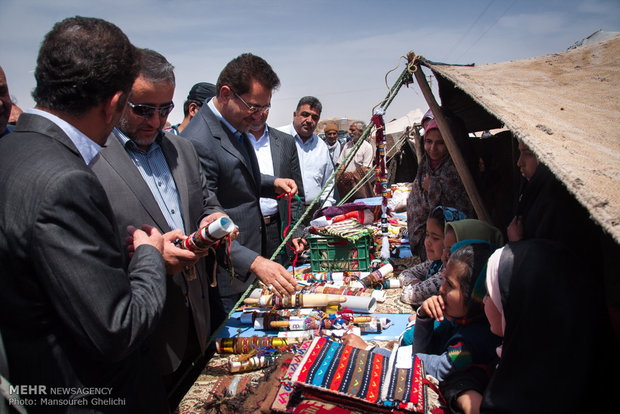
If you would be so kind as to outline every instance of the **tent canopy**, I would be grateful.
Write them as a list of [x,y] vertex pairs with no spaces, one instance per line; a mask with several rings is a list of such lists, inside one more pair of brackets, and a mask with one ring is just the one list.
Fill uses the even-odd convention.
[[598,223],[620,244],[620,34],[601,42],[580,46],[561,53],[514,61],[476,66],[455,66],[432,63],[423,59],[422,63],[432,70],[437,79],[442,106],[450,109],[465,121],[469,132],[488,130],[505,126],[518,138],[524,141],[565,185]]

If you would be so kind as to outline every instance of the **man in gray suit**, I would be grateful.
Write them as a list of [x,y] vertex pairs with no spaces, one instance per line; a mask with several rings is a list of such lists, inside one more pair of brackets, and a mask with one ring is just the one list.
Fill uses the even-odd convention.
[[232,265],[227,268],[219,264],[217,269],[219,300],[225,313],[229,312],[249,285],[257,277],[279,295],[295,293],[296,282],[283,266],[263,257],[265,245],[265,227],[259,204],[260,197],[272,197],[284,193],[295,195],[298,186],[290,179],[261,175],[255,154],[246,135],[250,125],[261,113],[269,110],[272,92],[279,84],[279,79],[269,64],[259,57],[246,53],[230,61],[219,75],[216,85],[216,96],[201,108],[181,134],[192,141],[200,158],[210,190],[215,193],[221,205],[239,227],[240,235],[230,249]]
[[[165,268],[162,258],[163,238],[156,228],[143,226],[146,231],[131,229],[134,249],[131,261],[127,263],[122,252],[121,238],[111,206],[99,181],[89,167],[120,116],[132,84],[138,73],[140,53],[118,27],[101,19],[73,17],[56,24],[43,41],[35,68],[36,87],[33,92],[36,108],[21,115],[15,131],[0,140],[0,302],[0,325],[10,368],[10,381],[33,403],[27,407],[29,413],[48,412],[52,403],[55,411],[88,412],[167,412],[163,383],[143,345],[146,338],[152,334],[161,314],[166,293]],[[52,389],[61,390],[63,395],[52,393]]]
[[201,256],[175,246],[174,241],[183,239],[198,229],[225,215],[215,197],[208,190],[197,154],[189,141],[162,131],[171,110],[175,84],[174,67],[160,54],[150,49],[142,49],[141,68],[117,127],[113,130],[93,167],[107,194],[120,229],[135,223],[146,223],[155,227],[163,233],[165,241],[163,254],[168,276],[166,300],[161,319],[150,342],[162,371],[171,409],[175,408],[197,377],[207,361],[205,353],[211,327],[208,291],[209,280],[204,260],[199,260]]

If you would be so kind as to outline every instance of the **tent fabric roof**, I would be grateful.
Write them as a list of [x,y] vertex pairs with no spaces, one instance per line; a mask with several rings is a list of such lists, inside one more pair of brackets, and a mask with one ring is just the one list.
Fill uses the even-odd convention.
[[422,63],[433,71],[437,78],[442,106],[449,108],[464,120],[470,132],[507,126],[517,138],[522,139],[553,172],[588,210],[593,218],[620,244],[620,35],[607,40],[571,49],[561,53],[526,59],[478,66],[455,66],[430,63],[423,58]]

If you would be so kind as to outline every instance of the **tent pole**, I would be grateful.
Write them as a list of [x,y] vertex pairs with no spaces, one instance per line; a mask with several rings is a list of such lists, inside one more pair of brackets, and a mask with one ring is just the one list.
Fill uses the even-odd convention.
[[432,111],[448,150],[467,193],[471,201],[475,211],[479,219],[488,223],[492,223],[484,205],[470,171],[451,132],[449,125],[440,108],[427,82],[419,61],[418,60],[417,69],[413,72],[427,103]]

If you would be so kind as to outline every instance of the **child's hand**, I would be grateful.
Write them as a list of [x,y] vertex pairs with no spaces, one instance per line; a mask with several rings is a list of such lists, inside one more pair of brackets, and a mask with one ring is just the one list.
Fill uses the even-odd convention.
[[425,300],[418,311],[419,316],[425,318],[430,317],[438,321],[443,321],[444,317],[444,313],[445,305],[443,299],[440,295],[436,295],[438,296],[433,296]]

